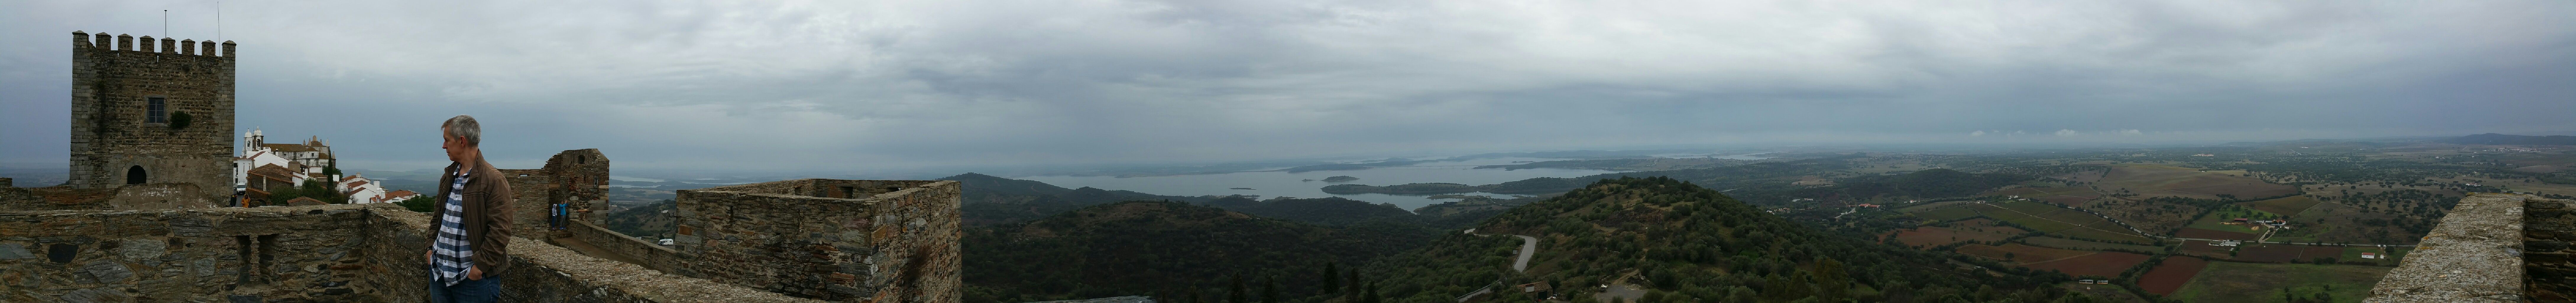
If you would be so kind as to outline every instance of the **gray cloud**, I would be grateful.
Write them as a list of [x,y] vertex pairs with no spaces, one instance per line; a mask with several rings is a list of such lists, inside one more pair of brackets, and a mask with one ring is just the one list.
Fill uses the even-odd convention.
[[[1732,143],[1950,142],[2175,142],[2568,130],[2576,101],[2576,5],[2559,0],[2415,3],[2073,2],[1907,3],[1208,1],[950,1],[821,3],[736,2],[234,2],[226,3],[224,38],[242,43],[240,125],[289,136],[320,135],[335,142],[351,163],[410,169],[439,163],[428,130],[446,115],[476,114],[491,128],[495,160],[528,163],[554,150],[603,147],[624,167],[870,169],[949,165],[1223,160],[1345,154]],[[0,26],[0,98],[7,98],[0,162],[60,163],[63,155],[69,50],[59,42],[71,30],[159,35],[158,9],[172,9],[172,37],[212,38],[211,3],[190,2],[49,2],[12,4]]]

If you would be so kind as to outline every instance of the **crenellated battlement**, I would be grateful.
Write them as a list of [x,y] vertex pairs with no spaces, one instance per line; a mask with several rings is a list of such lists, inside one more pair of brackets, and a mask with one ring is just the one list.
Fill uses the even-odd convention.
[[233,41],[225,41],[219,44],[211,40],[200,41],[192,39],[181,40],[166,37],[156,39],[152,36],[141,36],[139,46],[134,36],[122,34],[111,36],[106,33],[93,34],[80,31],[72,32],[75,50],[100,51],[129,51],[199,56],[234,57],[236,45]]

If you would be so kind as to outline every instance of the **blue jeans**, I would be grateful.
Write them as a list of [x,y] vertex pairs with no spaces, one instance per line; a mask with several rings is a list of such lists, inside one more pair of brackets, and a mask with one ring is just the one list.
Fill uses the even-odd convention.
[[479,280],[467,279],[450,286],[435,280],[430,281],[430,302],[437,303],[483,303],[496,302],[500,289],[497,277],[487,276]]

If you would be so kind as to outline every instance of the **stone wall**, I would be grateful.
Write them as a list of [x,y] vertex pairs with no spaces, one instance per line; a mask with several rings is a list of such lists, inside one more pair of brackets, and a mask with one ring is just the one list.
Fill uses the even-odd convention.
[[354,285],[362,276],[386,271],[377,263],[364,262],[364,249],[374,240],[366,235],[369,218],[360,205],[331,205],[327,206],[153,210],[0,212],[0,287],[0,302],[378,302],[384,297],[366,285]]
[[584,221],[576,221],[573,227],[567,229],[572,237],[601,249],[636,260],[640,265],[648,269],[683,274],[679,271],[690,257],[670,248],[659,245],[650,241],[639,239]]
[[2570,255],[2576,255],[2576,249],[2571,249],[2570,242],[2576,242],[2576,212],[2576,205],[2571,205],[2571,201],[2562,199],[2532,199],[2526,200],[2525,221],[2523,225],[2524,254],[2523,259],[2526,270],[2527,299],[2533,302],[2576,302],[2570,295],[2576,295],[2576,281],[2571,281],[2570,277],[2576,277],[2576,264],[2571,264]]
[[691,257],[675,270],[683,274],[801,297],[846,302],[894,303],[902,302],[958,303],[959,184],[953,181],[803,179],[678,191],[674,250]]
[[[425,298],[430,280],[421,252],[426,251],[430,218],[390,204],[343,204],[318,206],[107,211],[48,211],[0,212],[0,302],[415,302]],[[504,302],[662,302],[817,303],[822,302],[706,280],[659,273],[635,265],[590,257],[530,239],[514,239],[510,250],[512,269],[495,277],[505,283]]]
[[499,169],[508,182],[513,198],[511,204],[513,236],[534,239],[542,239],[550,232],[546,228],[548,213],[546,208],[562,193],[555,183],[554,177],[541,169]]
[[77,189],[66,186],[35,188],[0,187],[0,211],[67,210],[126,210],[149,209],[200,208],[218,207],[223,200],[217,197],[211,197],[195,184],[183,183],[154,183],[103,188]]
[[2481,193],[2467,196],[2393,269],[2372,290],[2365,302],[2378,303],[2416,302],[2522,302],[2528,299],[2535,302],[2563,302],[2566,286],[2568,232],[2571,228],[2566,212],[2568,200],[2545,199],[2530,195]]
[[[144,173],[143,183],[182,183],[219,186],[233,185],[230,175],[234,142],[234,44],[226,41],[218,53],[215,42],[144,37],[139,43],[132,36],[73,32],[69,187],[77,189],[110,188],[127,184],[130,169],[139,167]],[[147,99],[157,97],[165,99],[165,116],[174,117],[183,112],[192,118],[185,128],[173,128],[171,123],[147,121]],[[229,192],[205,194],[228,196]]]
[[[756,289],[718,283],[713,281],[660,273],[632,264],[595,258],[531,239],[512,239],[509,253],[514,266],[496,277],[505,285],[500,300],[504,302],[574,302],[578,303],[689,302],[762,303],[821,303],[815,300],[795,298]],[[377,250],[399,252],[381,262],[412,266],[372,280],[388,288],[423,294],[411,296],[392,296],[395,290],[380,291],[390,298],[419,298],[425,295],[428,280],[424,262],[418,257],[425,251],[431,219],[426,214],[404,211],[398,207],[383,207],[374,213],[385,235],[379,237],[399,239]],[[394,300],[389,302],[408,302],[417,300]]]

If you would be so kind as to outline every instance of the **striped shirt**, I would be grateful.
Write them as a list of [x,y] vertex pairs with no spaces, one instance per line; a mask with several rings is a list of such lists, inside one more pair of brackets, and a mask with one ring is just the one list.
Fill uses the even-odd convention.
[[436,263],[433,278],[445,285],[452,286],[464,280],[465,271],[474,266],[472,261],[473,253],[463,222],[463,189],[467,182],[467,172],[459,171],[452,183],[449,193],[446,197],[438,231],[433,247]]

